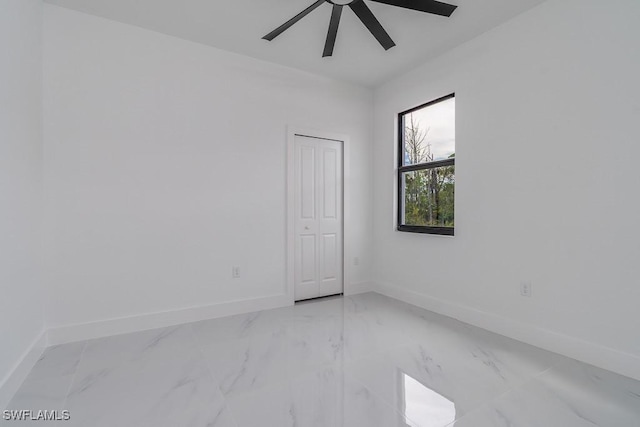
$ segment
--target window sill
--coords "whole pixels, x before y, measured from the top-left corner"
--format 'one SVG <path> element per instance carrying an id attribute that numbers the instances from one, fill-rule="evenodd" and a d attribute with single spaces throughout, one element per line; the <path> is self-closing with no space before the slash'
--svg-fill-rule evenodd
<path id="1" fill-rule="evenodd" d="M 397 228 L 398 231 L 405 232 L 427 234 L 441 235 L 450 236 L 454 236 L 454 227 L 445 227 L 423 226 L 399 225 Z"/>

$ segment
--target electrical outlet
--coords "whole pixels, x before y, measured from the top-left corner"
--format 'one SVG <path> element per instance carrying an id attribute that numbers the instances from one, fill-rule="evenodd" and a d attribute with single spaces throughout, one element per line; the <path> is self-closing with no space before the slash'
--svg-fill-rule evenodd
<path id="1" fill-rule="evenodd" d="M 523 297 L 531 297 L 532 295 L 532 282 L 528 281 L 522 281 L 520 285 L 520 292 Z"/>
<path id="2" fill-rule="evenodd" d="M 240 267 L 236 266 L 235 265 L 232 269 L 232 277 L 235 278 L 239 278 L 240 276 Z"/>

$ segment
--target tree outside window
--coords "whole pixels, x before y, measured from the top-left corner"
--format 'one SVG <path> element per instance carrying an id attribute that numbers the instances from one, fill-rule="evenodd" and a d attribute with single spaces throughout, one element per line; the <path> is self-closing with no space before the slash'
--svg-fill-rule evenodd
<path id="1" fill-rule="evenodd" d="M 454 235 L 455 163 L 455 99 L 453 94 L 415 108 L 399 115 L 399 132 L 398 203 L 398 230 L 403 231 L 450 235 Z"/>

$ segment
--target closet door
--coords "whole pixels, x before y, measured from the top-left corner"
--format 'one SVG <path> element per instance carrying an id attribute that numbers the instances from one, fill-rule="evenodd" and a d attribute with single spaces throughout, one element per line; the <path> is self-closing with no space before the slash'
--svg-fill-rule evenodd
<path id="1" fill-rule="evenodd" d="M 343 213 L 342 144 L 338 141 L 329 140 L 296 135 L 295 144 L 295 295 L 295 301 L 331 295 L 343 293 Z"/>

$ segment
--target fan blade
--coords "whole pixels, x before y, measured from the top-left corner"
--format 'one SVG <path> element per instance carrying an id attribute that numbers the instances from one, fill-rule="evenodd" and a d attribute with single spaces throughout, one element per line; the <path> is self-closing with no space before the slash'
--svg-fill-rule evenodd
<path id="1" fill-rule="evenodd" d="M 457 6 L 433 0 L 371 0 L 376 2 L 409 9 L 443 16 L 450 17 L 457 7 Z"/>
<path id="2" fill-rule="evenodd" d="M 350 7 L 358 17 L 374 36 L 383 47 L 386 51 L 387 50 L 395 46 L 394 42 L 368 7 L 363 0 L 357 0 L 349 4 Z"/>
<path id="3" fill-rule="evenodd" d="M 317 8 L 321 5 L 325 3 L 325 0 L 318 0 L 313 4 L 297 15 L 262 38 L 266 40 L 271 41 L 299 21 L 308 14 Z"/>
<path id="4" fill-rule="evenodd" d="M 332 56 L 336 40 L 338 29 L 343 7 L 343 5 L 334 4 L 333 6 L 331 18 L 330 22 L 326 41 L 323 54 L 323 57 Z"/>

